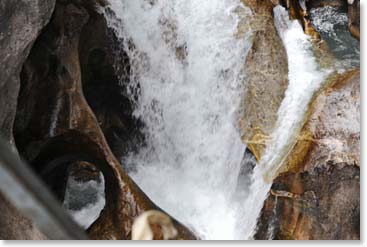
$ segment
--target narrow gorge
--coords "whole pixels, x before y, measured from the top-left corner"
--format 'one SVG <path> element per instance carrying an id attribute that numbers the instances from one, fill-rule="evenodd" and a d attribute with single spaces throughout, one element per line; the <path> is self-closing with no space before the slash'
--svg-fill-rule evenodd
<path id="1" fill-rule="evenodd" d="M 283 1 L 279 0 L 76 0 L 18 1 L 4 0 L 0 7 L 0 43 L 0 133 L 17 156 L 21 157 L 52 193 L 62 209 L 85 231 L 90 239 L 134 239 L 134 224 L 145 212 L 160 212 L 168 215 L 177 240 L 265 240 L 360 239 L 360 46 L 359 39 L 360 1 L 334 0 Z M 2 186 L 0 193 L 0 239 L 47 239 L 47 235 L 30 216 L 15 207 L 9 196 L 13 189 Z M 162 222 L 150 223 L 153 239 L 164 239 L 167 230 Z"/>

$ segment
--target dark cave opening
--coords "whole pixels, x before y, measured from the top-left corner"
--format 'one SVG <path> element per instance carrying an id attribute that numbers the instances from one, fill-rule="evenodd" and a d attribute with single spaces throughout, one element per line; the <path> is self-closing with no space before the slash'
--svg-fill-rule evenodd
<path id="1" fill-rule="evenodd" d="M 80 42 L 80 48 L 79 52 L 83 90 L 84 95 L 89 105 L 97 118 L 101 128 L 112 151 L 119 160 L 131 152 L 137 152 L 139 148 L 144 144 L 144 136 L 141 130 L 143 127 L 143 122 L 133 116 L 134 104 L 132 98 L 138 97 L 135 95 L 129 95 L 128 90 L 130 78 L 130 63 L 128 55 L 119 46 L 120 42 L 114 33 L 106 25 L 105 20 L 96 18 L 89 21 L 82 31 Z M 99 32 L 98 39 L 90 39 L 90 32 Z M 122 164 L 126 170 L 131 169 Z"/>
<path id="2" fill-rule="evenodd" d="M 62 205 L 66 197 L 68 180 L 72 177 L 79 181 L 87 183 L 92 181 L 101 182 L 96 175 L 102 173 L 107 182 L 105 187 L 107 211 L 113 210 L 115 200 L 113 195 L 119 190 L 114 172 L 110 167 L 108 153 L 101 144 L 104 135 L 109 147 L 119 161 L 122 156 L 137 149 L 145 140 L 140 130 L 143 124 L 132 116 L 133 106 L 126 89 L 129 81 L 129 61 L 126 53 L 116 48 L 116 38 L 108 28 L 105 19 L 97 13 L 89 13 L 89 18 L 84 26 L 83 22 L 87 19 L 88 13 L 80 7 L 59 4 L 49 23 L 43 30 L 33 45 L 21 71 L 21 82 L 15 123 L 13 132 L 16 145 L 20 154 L 54 194 Z M 68 204 L 73 211 L 94 202 L 96 192 L 88 191 L 90 196 L 84 197 L 73 196 Z M 84 125 L 93 129 L 98 124 L 103 132 L 102 139 L 97 136 L 97 140 L 86 138 L 84 131 L 89 132 L 78 127 Z M 70 19 L 64 17 L 71 14 L 76 15 Z M 98 123 L 94 120 L 94 115 L 97 119 Z"/>

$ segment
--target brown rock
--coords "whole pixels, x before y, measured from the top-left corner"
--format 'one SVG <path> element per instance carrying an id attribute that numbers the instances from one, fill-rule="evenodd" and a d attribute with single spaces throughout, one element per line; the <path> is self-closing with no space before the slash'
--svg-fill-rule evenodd
<path id="1" fill-rule="evenodd" d="M 348 4 L 348 26 L 352 36 L 359 40 L 360 40 L 360 0 L 353 0 L 352 3 L 353 4 Z"/>
<path id="2" fill-rule="evenodd" d="M 121 42 L 112 30 L 107 27 L 106 20 L 104 16 L 92 10 L 88 10 L 90 17 L 88 21 L 84 26 L 81 32 L 80 41 L 79 55 L 80 59 L 81 73 L 83 84 L 83 92 L 87 101 L 94 113 L 112 151 L 118 159 L 130 152 L 134 152 L 144 141 L 144 137 L 140 131 L 142 124 L 140 120 L 135 118 L 132 113 L 133 109 L 132 97 L 127 93 L 130 77 L 130 63 L 129 58 L 125 51 L 121 48 Z M 106 9 L 111 16 L 113 13 Z"/>
<path id="3" fill-rule="evenodd" d="M 313 169 L 316 164 L 324 164 L 330 161 L 340 161 L 347 164 L 359 166 L 360 160 L 359 140 L 360 138 L 360 113 L 360 79 L 359 70 L 352 70 L 340 75 L 336 74 L 331 80 L 329 85 L 320 93 L 312 103 L 308 115 L 308 119 L 303 128 L 298 138 L 297 144 L 289 156 L 283 168 L 287 171 L 300 171 Z"/>
<path id="4" fill-rule="evenodd" d="M 81 182 L 96 181 L 100 183 L 101 181 L 99 174 L 99 170 L 96 167 L 96 166 L 88 162 L 84 161 L 79 161 L 81 162 L 76 162 L 70 165 L 70 169 L 68 171 L 68 175 L 72 177 L 76 181 Z"/>
<path id="5" fill-rule="evenodd" d="M 340 75 L 335 75 L 333 80 L 315 99 L 310 107 L 307 120 L 302 130 L 296 145 L 290 154 L 283 168 L 283 172 L 274 180 L 271 193 L 265 203 L 258 224 L 257 239 L 266 239 L 270 237 L 277 239 L 360 239 L 359 226 L 360 209 L 359 190 L 360 182 L 359 178 L 360 154 L 359 144 L 360 138 L 360 70 L 352 70 Z"/>
<path id="6" fill-rule="evenodd" d="M 303 27 L 305 33 L 311 37 L 315 40 L 320 40 L 320 36 L 319 34 L 312 25 L 310 20 L 309 9 L 309 3 L 304 0 L 298 0 L 294 1 L 286 1 L 286 7 L 288 8 L 290 15 L 291 19 L 296 19 L 300 21 Z"/>
<path id="7" fill-rule="evenodd" d="M 294 192 L 294 196 L 290 197 L 279 195 L 270 195 L 264 205 L 262 213 L 258 223 L 258 227 L 255 239 L 282 239 L 305 240 L 319 240 L 356 239 L 360 239 L 359 226 L 360 209 L 359 206 L 360 202 L 358 193 L 360 184 L 359 179 L 360 174 L 359 169 L 355 166 L 346 166 L 342 167 L 332 164 L 328 164 L 331 166 L 316 168 L 312 172 L 291 173 L 293 172 L 284 173 L 275 179 L 272 187 L 275 191 L 280 190 Z M 293 184 L 296 181 L 302 185 L 302 190 L 298 191 L 294 189 Z"/>
<path id="8" fill-rule="evenodd" d="M 159 208 L 153 204 L 123 170 L 120 164 L 111 151 L 95 116 L 84 98 L 82 87 L 79 52 L 79 46 L 81 34 L 83 27 L 91 16 L 80 1 L 59 1 L 56 6 L 54 14 L 49 24 L 42 33 L 32 49 L 31 53 L 24 66 L 22 74 L 22 84 L 16 121 L 15 136 L 16 144 L 23 155 L 48 184 L 50 188 L 59 188 L 65 181 L 66 172 L 68 167 L 76 162 L 87 162 L 94 165 L 103 173 L 105 180 L 106 205 L 100 216 L 88 230 L 91 239 L 130 239 L 131 227 L 134 219 L 144 211 Z M 190 231 L 175 220 L 175 225 L 179 232 L 178 239 L 194 239 L 195 237 Z"/>
<path id="9" fill-rule="evenodd" d="M 277 111 L 283 99 L 288 83 L 288 65 L 286 52 L 282 42 L 275 29 L 273 17 L 273 5 L 270 1 L 254 0 L 243 0 L 242 2 L 252 10 L 253 16 L 248 25 L 247 19 L 239 23 L 239 34 L 244 33 L 249 26 L 253 29 L 252 46 L 247 56 L 245 64 L 246 76 L 244 84 L 246 85 L 244 95 L 242 119 L 240 123 L 243 141 L 247 144 L 247 146 L 255 156 L 259 160 L 264 149 L 266 142 L 274 127 L 277 117 Z"/>

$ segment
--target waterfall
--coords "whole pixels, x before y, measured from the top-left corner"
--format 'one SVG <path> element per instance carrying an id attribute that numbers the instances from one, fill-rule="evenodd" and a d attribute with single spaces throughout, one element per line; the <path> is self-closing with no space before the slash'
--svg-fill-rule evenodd
<path id="1" fill-rule="evenodd" d="M 287 53 L 289 68 L 289 84 L 284 98 L 278 111 L 278 120 L 270 142 L 267 147 L 259 164 L 267 167 L 266 177 L 271 181 L 282 163 L 282 161 L 293 146 L 305 120 L 305 114 L 308 109 L 308 106 L 312 98 L 322 85 L 331 70 L 327 69 L 321 69 L 316 60 L 313 54 L 312 48 L 312 44 L 309 37 L 304 33 L 302 28 L 298 21 L 290 21 L 288 13 L 282 6 L 276 6 L 274 10 L 275 25 L 279 34 L 282 39 L 286 49 Z"/>
<path id="2" fill-rule="evenodd" d="M 274 7 L 274 20 L 276 28 L 282 40 L 287 52 L 289 75 L 289 81 L 285 96 L 278 110 L 278 118 L 269 142 L 259 163 L 255 168 L 253 172 L 251 186 L 245 202 L 238 206 L 246 208 L 240 218 L 246 220 L 243 230 L 242 236 L 246 238 L 251 238 L 255 232 L 257 220 L 263 205 L 271 186 L 271 182 L 279 170 L 285 159 L 293 147 L 304 122 L 309 103 L 314 95 L 321 87 L 327 76 L 330 71 L 322 70 L 317 63 L 312 51 L 312 44 L 309 37 L 304 33 L 301 25 L 297 20 L 291 21 L 287 11 L 281 6 Z"/>
<path id="3" fill-rule="evenodd" d="M 137 153 L 125 158 L 121 161 L 136 169 L 130 175 L 154 202 L 174 217 L 190 227 L 203 239 L 234 239 L 236 214 L 230 199 L 236 190 L 236 185 L 241 163 L 246 147 L 241 141 L 238 126 L 238 109 L 240 104 L 242 88 L 241 79 L 244 61 L 250 43 L 245 40 L 236 39 L 238 19 L 234 12 L 235 8 L 244 8 L 238 0 L 164 0 L 156 1 L 134 0 L 110 0 L 112 11 L 121 22 L 119 26 L 115 18 L 107 18 L 111 26 L 123 41 L 133 66 L 132 71 L 131 94 L 138 93 L 134 115 L 143 120 L 146 126 L 144 133 L 147 138 L 147 144 Z"/>
<path id="4" fill-rule="evenodd" d="M 325 73 L 319 70 L 310 49 L 311 44 L 298 23 L 289 21 L 286 10 L 276 7 L 274 11 L 277 28 L 286 47 L 289 61 L 289 86 L 278 113 L 278 122 L 271 141 L 267 147 L 264 156 L 252 172 L 250 186 L 246 189 L 247 193 L 239 192 L 237 186 L 246 147 L 241 141 L 238 126 L 240 104 L 243 90 L 244 62 L 251 43 L 250 32 L 241 39 L 236 38 L 238 19 L 238 9 L 245 9 L 244 13 L 252 14 L 239 0 L 110 0 L 110 6 L 102 10 L 106 17 L 108 24 L 121 40 L 121 46 L 128 53 L 131 64 L 131 73 L 130 92 L 135 102 L 134 116 L 141 119 L 145 125 L 143 131 L 146 137 L 146 144 L 139 151 L 123 158 L 122 162 L 134 168 L 129 174 L 154 202 L 171 215 L 188 226 L 203 239 L 250 239 L 254 232 L 258 216 L 271 185 L 264 180 L 265 174 L 272 179 L 300 129 L 307 106 L 311 98 L 325 77 Z"/>

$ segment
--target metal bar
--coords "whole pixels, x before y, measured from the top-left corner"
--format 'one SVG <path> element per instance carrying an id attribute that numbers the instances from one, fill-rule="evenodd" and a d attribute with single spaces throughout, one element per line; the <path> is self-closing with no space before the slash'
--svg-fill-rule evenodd
<path id="1" fill-rule="evenodd" d="M 31 169 L 22 161 L 17 153 L 13 150 L 0 137 L 0 190 L 25 216 L 32 220 L 37 227 L 48 239 L 57 240 L 70 240 L 77 239 L 84 240 L 88 238 L 85 231 L 76 224 L 61 206 L 53 195 Z"/>

